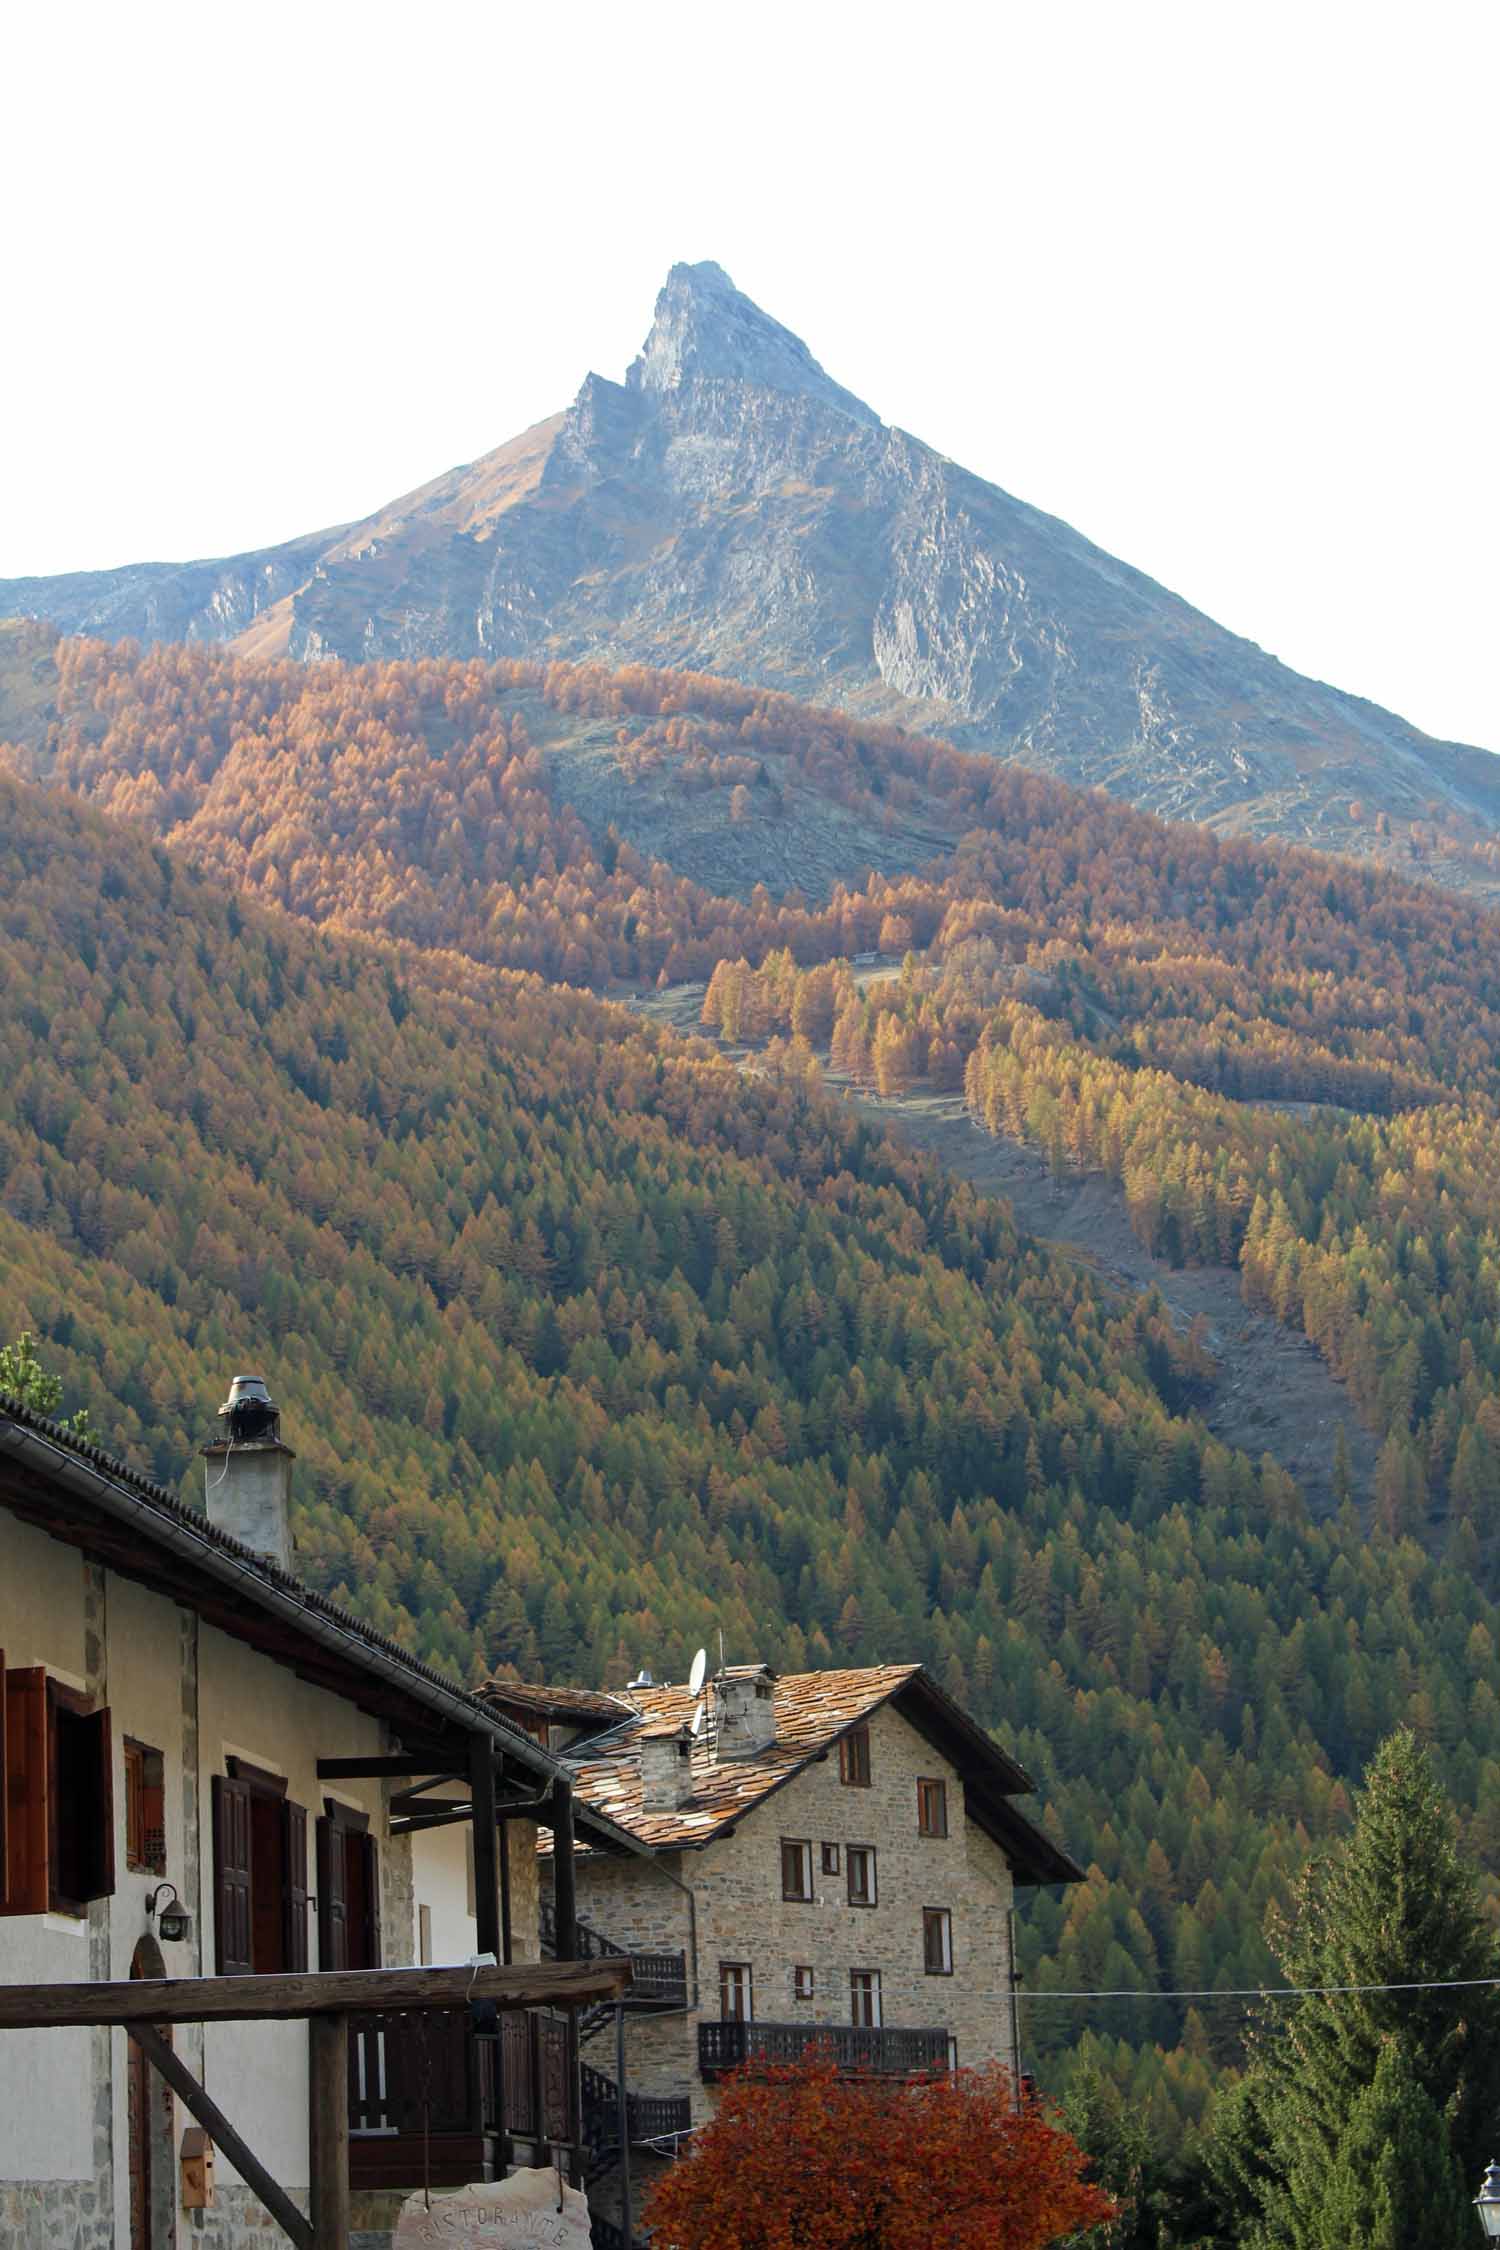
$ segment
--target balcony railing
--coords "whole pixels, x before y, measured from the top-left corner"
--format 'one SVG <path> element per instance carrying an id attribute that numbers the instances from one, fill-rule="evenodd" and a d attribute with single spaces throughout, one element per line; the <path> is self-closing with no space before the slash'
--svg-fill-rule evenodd
<path id="1" fill-rule="evenodd" d="M 592 2169 L 596 2169 L 618 2150 L 620 2138 L 620 2114 L 618 2082 L 585 2063 L 581 2072 L 583 2143 Z M 626 2126 L 632 2146 L 669 2142 L 689 2130 L 691 2122 L 690 2100 L 685 2096 L 655 2096 L 626 2092 Z"/>
<path id="2" fill-rule="evenodd" d="M 581 2135 L 569 2098 L 568 2021 L 538 2011 L 505 2011 L 498 2017 L 498 2038 L 476 2037 L 467 2012 L 363 2014 L 350 2018 L 350 2180 L 356 2187 L 447 2186 L 504 2176 L 509 2138 L 575 2144 Z"/>
<path id="3" fill-rule="evenodd" d="M 577 1957 L 581 1959 L 629 1959 L 632 1969 L 632 1983 L 623 1997 L 626 2007 L 685 2007 L 687 1998 L 686 1953 L 638 1951 L 613 1940 L 581 1918 L 577 1923 Z M 540 1935 L 542 1952 L 550 1957 L 555 1951 L 556 1926 L 553 1901 L 544 1897 L 540 1903 Z"/>
<path id="4" fill-rule="evenodd" d="M 699 2069 L 705 2080 L 746 2065 L 765 2066 L 797 2063 L 816 2050 L 829 2055 L 840 2070 L 891 2076 L 929 2076 L 947 2071 L 949 2040 L 947 2029 L 719 2021 L 699 2023 Z"/>

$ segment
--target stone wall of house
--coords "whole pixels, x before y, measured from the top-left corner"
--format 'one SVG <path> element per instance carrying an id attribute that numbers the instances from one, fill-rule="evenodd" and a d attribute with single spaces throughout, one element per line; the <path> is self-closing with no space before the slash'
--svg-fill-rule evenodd
<path id="1" fill-rule="evenodd" d="M 708 1850 L 678 1855 L 674 1866 L 695 1889 L 699 2017 L 717 2020 L 721 1963 L 749 1963 L 756 2019 L 805 2025 L 851 2022 L 851 1971 L 879 1971 L 882 2022 L 888 2028 L 941 2028 L 954 2040 L 961 2065 L 996 2060 L 1015 2068 L 1009 2003 L 1011 1874 L 1000 1849 L 965 1818 L 963 1788 L 956 1770 L 895 1710 L 886 1705 L 870 1721 L 869 1787 L 843 1784 L 836 1749 L 767 1798 Z M 602 1857 L 579 1864 L 579 1911 L 618 1942 L 644 1947 L 688 1947 L 688 1901 L 648 1863 Z M 629 2078 L 637 2091 L 691 2094 L 695 2117 L 707 2114 L 713 2097 L 698 2075 L 694 2017 L 632 2020 L 629 2036 Z M 782 1899 L 781 1839 L 811 1843 L 814 1897 L 806 1904 Z M 952 1974 L 931 1976 L 924 1968 L 923 1908 L 947 1908 L 952 1924 Z M 848 1904 L 848 1846 L 874 1847 L 877 1904 L 869 1909 Z M 947 1837 L 918 1833 L 918 1778 L 942 1779 L 947 1791 Z M 797 1999 L 793 1972 L 800 1966 L 813 1971 L 812 1998 Z M 821 1872 L 822 1845 L 838 1846 L 838 1874 Z M 600 2040 L 589 2057 L 613 2073 Z"/>

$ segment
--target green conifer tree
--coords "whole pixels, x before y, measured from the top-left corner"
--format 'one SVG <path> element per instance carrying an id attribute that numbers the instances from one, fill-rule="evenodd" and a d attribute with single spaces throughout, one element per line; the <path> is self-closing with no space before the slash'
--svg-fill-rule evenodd
<path id="1" fill-rule="evenodd" d="M 1478 2237 L 1469 2197 L 1452 2151 L 1445 2119 L 1421 2084 L 1402 2040 L 1390 2039 L 1383 2046 L 1372 2081 L 1353 2104 L 1325 2180 L 1309 2240 L 1324 2250 L 1448 2250 Z"/>
<path id="2" fill-rule="evenodd" d="M 1401 2067 L 1424 2100 L 1438 2144 L 1441 2177 L 1478 2178 L 1488 2154 L 1500 2088 L 1500 2003 L 1481 1980 L 1497 1975 L 1497 1946 L 1479 1905 L 1473 1873 L 1458 1857 L 1454 1819 L 1416 1736 L 1403 1728 L 1383 1742 L 1368 1770 L 1351 1834 L 1309 1865 L 1298 1885 L 1291 1914 L 1271 1927 L 1272 1944 L 1289 1985 L 1326 1988 L 1295 2003 L 1275 2003 L 1271 2019 L 1253 2041 L 1252 2082 L 1239 2114 L 1257 2118 L 1264 2146 L 1246 2185 L 1261 2215 L 1243 2239 L 1281 2250 L 1323 2250 L 1330 2243 L 1324 2202 L 1360 2105 L 1373 2101 L 1378 2069 L 1393 2042 L 1401 2047 Z M 1460 2250 L 1473 2228 L 1471 2213 L 1456 2234 L 1432 2211 L 1422 2250 Z M 1388 2064 L 1383 2095 L 1410 2112 L 1396 2064 Z M 1376 2126 L 1378 2103 L 1361 2124 L 1365 2147 Z M 1404 2224 L 1400 2202 L 1392 2205 L 1391 2225 Z M 1398 2232 L 1391 2243 L 1418 2239 Z"/>

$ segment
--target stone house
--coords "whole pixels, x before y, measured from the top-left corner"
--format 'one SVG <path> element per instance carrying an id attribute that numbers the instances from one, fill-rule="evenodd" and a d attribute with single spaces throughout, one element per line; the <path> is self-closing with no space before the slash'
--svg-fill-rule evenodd
<path id="1" fill-rule="evenodd" d="M 780 1676 L 764 1665 L 726 1667 L 701 1695 L 642 1677 L 617 1695 L 492 1684 L 487 1696 L 570 1766 L 576 1798 L 633 1838 L 636 1851 L 582 1850 L 576 1862 L 578 1908 L 586 1942 L 630 1951 L 637 1975 L 632 2005 L 595 2023 L 584 2045 L 585 2091 L 595 2095 L 592 2203 L 619 2217 L 621 2139 L 628 2140 L 638 2210 L 641 2177 L 711 2113 L 720 2074 L 746 2061 L 789 2059 L 822 2042 L 849 2065 L 900 2075 L 995 2062 L 1020 2075 L 1013 1969 L 1016 1891 L 1083 1879 L 1076 1861 L 1018 1808 L 1032 1780 L 917 1664 Z"/>
<path id="2" fill-rule="evenodd" d="M 398 1965 L 465 1956 L 479 1937 L 506 1958 L 536 1955 L 537 1822 L 508 1809 L 569 1788 L 567 1772 L 537 1738 L 300 1583 L 293 1572 L 287 1504 L 292 1459 L 263 1384 L 240 1379 L 218 1436 L 204 1448 L 205 1515 L 19 1405 L 0 1399 L 0 1985 Z M 281 2236 L 221 2153 L 211 2207 L 185 2210 L 180 2160 L 186 2117 L 121 2029 L 0 2030 L 0 2243 L 13 2250 L 234 2250 Z M 351 2168 L 361 2243 L 379 2243 L 403 2194 L 422 2182 L 481 2177 L 545 2155 L 547 2138 L 577 2138 L 565 2023 L 519 2014 L 483 2053 L 464 2016 L 426 2017 L 443 2111 L 420 2147 L 399 2104 L 399 2025 L 361 2019 L 351 2065 Z M 307 2027 L 291 2021 L 178 2026 L 177 2050 L 265 2166 L 305 2206 L 308 2172 Z M 458 1823 L 464 1811 L 421 1812 L 433 1775 L 500 1789 L 495 1895 L 487 1912 L 469 1891 L 461 1951 L 454 1952 L 442 1842 L 465 1829 L 438 1827 L 424 1883 L 414 1879 L 411 1832 L 418 1819 Z M 582 1808 L 580 1832 L 605 1849 L 616 1832 Z"/>

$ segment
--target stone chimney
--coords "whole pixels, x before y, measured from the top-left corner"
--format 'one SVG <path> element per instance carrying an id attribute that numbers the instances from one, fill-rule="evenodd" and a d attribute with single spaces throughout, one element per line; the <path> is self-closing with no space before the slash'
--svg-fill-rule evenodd
<path id="1" fill-rule="evenodd" d="M 775 1674 L 768 1665 L 761 1664 L 730 1667 L 713 1684 L 717 1702 L 718 1756 L 723 1759 L 747 1759 L 764 1753 L 776 1740 Z"/>
<path id="2" fill-rule="evenodd" d="M 644 1729 L 639 1739 L 644 1807 L 645 1811 L 668 1811 L 676 1809 L 693 1794 L 691 1763 L 692 1738 L 687 1725 L 661 1725 Z"/>
<path id="3" fill-rule="evenodd" d="M 289 1503 L 293 1452 L 281 1442 L 279 1416 L 263 1378 L 244 1374 L 233 1378 L 225 1404 L 218 1410 L 222 1432 L 203 1447 L 207 1515 L 212 1524 L 287 1573 L 294 1569 Z"/>

